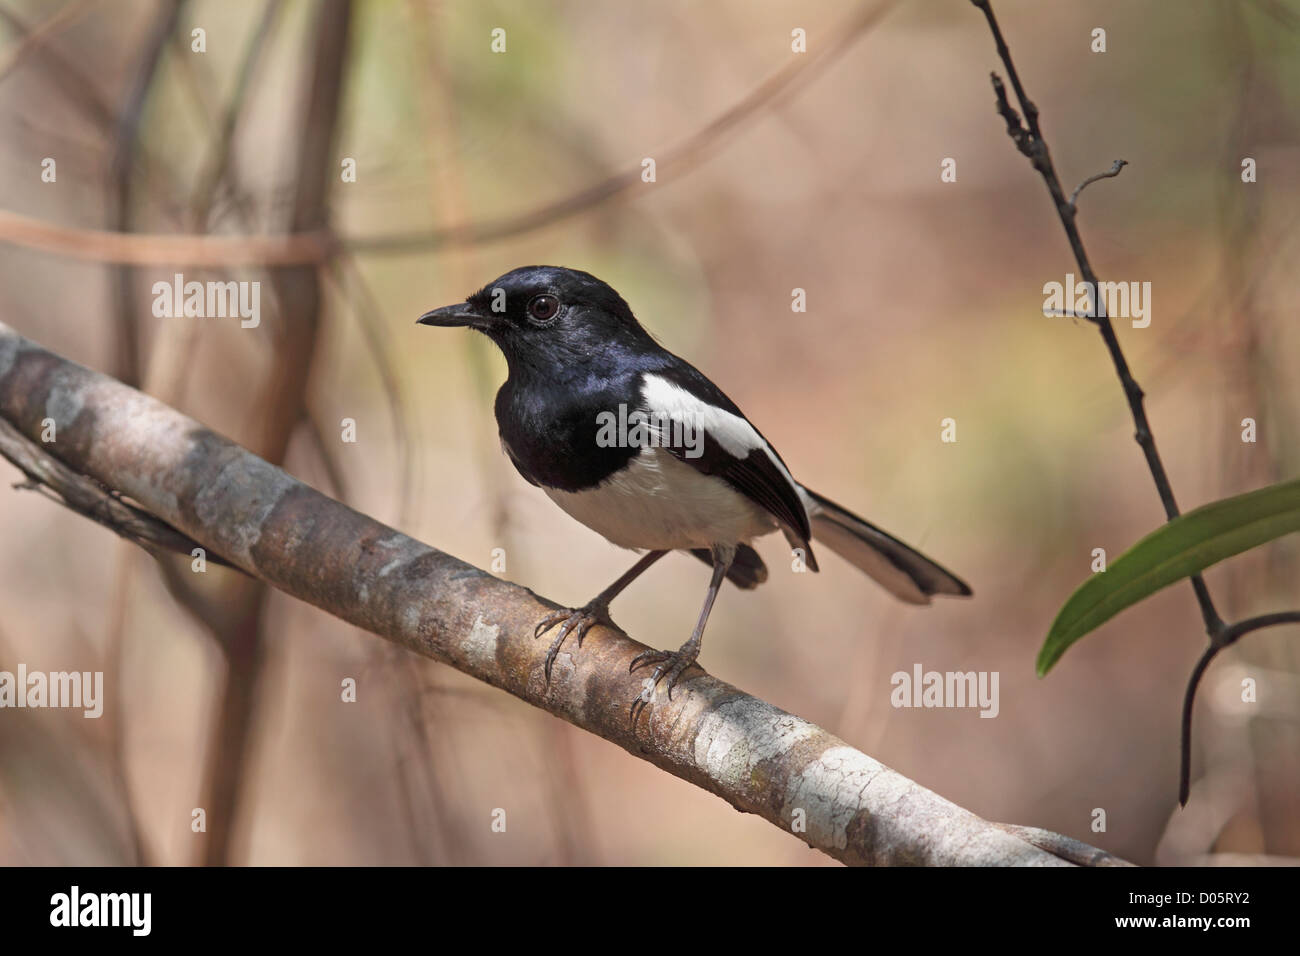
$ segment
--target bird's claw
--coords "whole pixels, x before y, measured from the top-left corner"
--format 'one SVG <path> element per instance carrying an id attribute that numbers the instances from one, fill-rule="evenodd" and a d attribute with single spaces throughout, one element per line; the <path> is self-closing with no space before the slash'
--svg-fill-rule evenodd
<path id="1" fill-rule="evenodd" d="M 562 624 L 547 653 L 544 666 L 546 682 L 549 684 L 554 661 L 564 641 L 571 633 L 576 636 L 579 649 L 586 633 L 593 625 L 600 624 L 611 627 L 615 626 L 609 616 L 606 608 L 594 604 L 578 609 L 559 609 L 548 614 L 536 625 L 534 635 L 535 639 L 541 636 L 557 624 Z"/>
<path id="2" fill-rule="evenodd" d="M 670 701 L 672 698 L 672 692 L 682 673 L 696 661 L 699 653 L 698 645 L 693 646 L 689 643 L 676 652 L 648 650 L 633 659 L 629 666 L 629 673 L 635 672 L 638 668 L 655 664 L 655 670 L 645 683 L 644 689 L 633 701 L 630 712 L 631 721 L 634 725 L 650 701 L 661 679 L 667 678 L 666 690 Z"/>

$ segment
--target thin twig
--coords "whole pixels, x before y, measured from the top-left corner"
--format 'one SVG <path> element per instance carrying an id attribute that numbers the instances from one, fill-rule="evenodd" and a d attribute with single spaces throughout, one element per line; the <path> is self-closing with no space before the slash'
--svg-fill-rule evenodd
<path id="1" fill-rule="evenodd" d="M 1101 173 L 1095 174 L 1087 178 L 1076 187 L 1069 200 L 1069 206 L 1077 211 L 1077 199 L 1084 189 L 1091 184 L 1101 179 L 1118 176 L 1123 167 L 1127 165 L 1127 160 L 1117 159 L 1110 169 Z"/>

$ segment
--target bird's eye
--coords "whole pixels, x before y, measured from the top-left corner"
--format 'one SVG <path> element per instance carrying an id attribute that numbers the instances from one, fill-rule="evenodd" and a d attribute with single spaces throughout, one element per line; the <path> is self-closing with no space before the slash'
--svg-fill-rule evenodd
<path id="1" fill-rule="evenodd" d="M 527 310 L 530 317 L 538 321 L 546 321 L 554 317 L 559 310 L 559 301 L 554 295 L 546 294 L 541 294 L 532 298 L 528 303 Z"/>

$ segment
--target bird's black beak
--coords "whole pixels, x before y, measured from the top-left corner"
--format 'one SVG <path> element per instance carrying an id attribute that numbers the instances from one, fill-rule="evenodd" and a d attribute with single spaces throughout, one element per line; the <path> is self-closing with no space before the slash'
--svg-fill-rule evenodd
<path id="1" fill-rule="evenodd" d="M 441 327 L 469 327 L 481 330 L 485 329 L 488 323 L 486 317 L 471 305 L 466 302 L 433 310 L 424 314 L 417 320 L 417 324 L 421 324 Z"/>

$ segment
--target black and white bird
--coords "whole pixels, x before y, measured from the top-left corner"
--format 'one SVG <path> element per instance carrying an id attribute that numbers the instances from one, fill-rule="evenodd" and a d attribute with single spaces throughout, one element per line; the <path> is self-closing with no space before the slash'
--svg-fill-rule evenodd
<path id="1" fill-rule="evenodd" d="M 941 566 L 880 529 L 798 483 L 776 451 L 728 397 L 695 367 L 656 343 L 615 290 L 589 273 L 560 267 L 528 266 L 506 273 L 463 302 L 428 312 L 417 321 L 428 326 L 466 326 L 486 334 L 505 354 L 509 376 L 496 396 L 495 409 L 503 449 L 524 479 L 543 490 L 563 510 L 616 545 L 647 553 L 629 570 L 582 608 L 552 612 L 537 625 L 537 635 L 561 624 L 545 660 L 546 677 L 566 636 L 581 638 L 595 622 L 610 625 L 609 602 L 669 550 L 689 551 L 712 566 L 712 575 L 697 625 L 677 652 L 653 651 L 636 656 L 629 669 L 656 664 L 649 689 L 666 676 L 669 695 L 683 671 L 697 659 L 706 623 L 724 576 L 743 589 L 753 588 L 767 579 L 767 568 L 749 542 L 778 529 L 812 571 L 818 570 L 812 542 L 826 545 L 906 603 L 929 604 L 932 594 L 970 596 L 970 587 Z"/>

